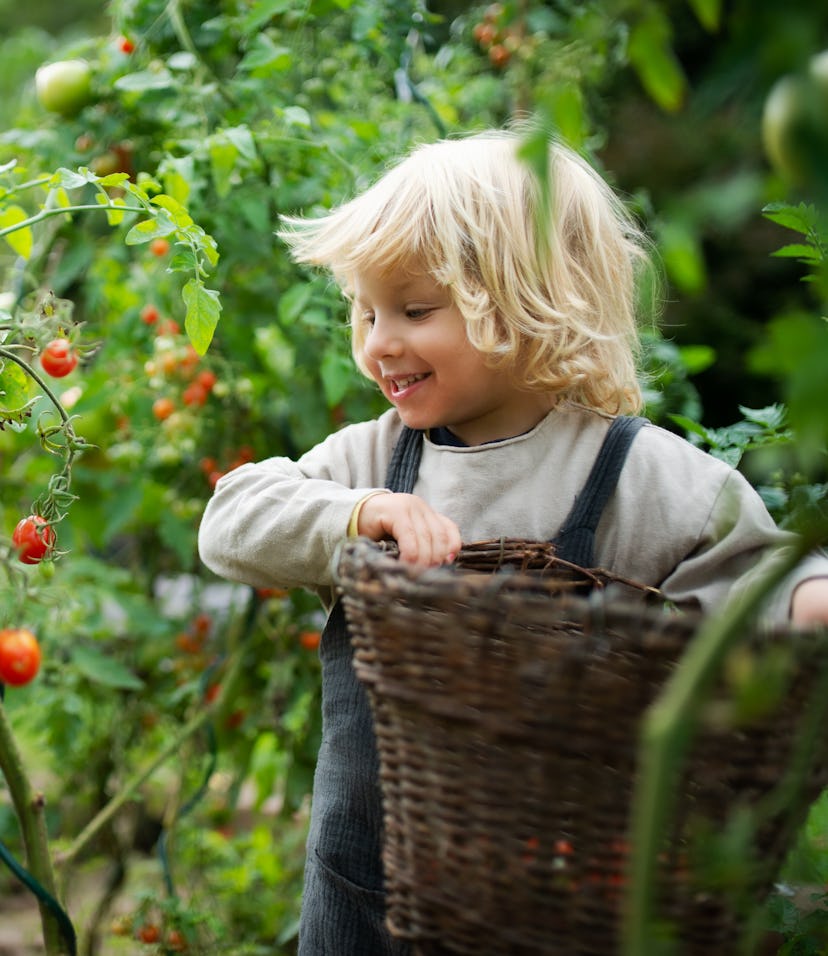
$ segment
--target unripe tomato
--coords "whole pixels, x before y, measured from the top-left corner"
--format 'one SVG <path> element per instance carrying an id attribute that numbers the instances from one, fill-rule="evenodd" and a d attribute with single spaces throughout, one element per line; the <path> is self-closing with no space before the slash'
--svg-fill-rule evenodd
<path id="1" fill-rule="evenodd" d="M 66 116 L 74 116 L 89 101 L 91 93 L 91 67 L 84 59 L 70 59 L 42 66 L 36 71 L 35 80 L 36 93 L 39 101 L 45 109 Z"/>
<path id="2" fill-rule="evenodd" d="M 41 660 L 41 651 L 35 635 L 29 630 L 22 628 L 9 628 L 0 630 L 0 682 L 12 686 L 21 686 L 30 682 L 38 672 Z"/>
<path id="3" fill-rule="evenodd" d="M 20 561 L 27 564 L 37 564 L 49 553 L 54 546 L 55 540 L 54 530 L 48 525 L 43 517 L 34 514 L 20 520 L 13 531 L 12 540 L 18 551 L 18 556 Z"/>
<path id="4" fill-rule="evenodd" d="M 770 91 L 765 103 L 762 119 L 762 138 L 767 157 L 778 173 L 791 184 L 801 186 L 812 184 L 816 178 L 828 183 L 828 51 L 824 51 L 810 60 L 808 71 L 802 74 L 790 74 L 779 79 Z"/>
<path id="5" fill-rule="evenodd" d="M 59 338 L 51 341 L 44 349 L 40 357 L 41 366 L 50 376 L 58 378 L 68 375 L 78 364 L 77 354 L 72 350 L 70 342 L 64 338 Z"/>

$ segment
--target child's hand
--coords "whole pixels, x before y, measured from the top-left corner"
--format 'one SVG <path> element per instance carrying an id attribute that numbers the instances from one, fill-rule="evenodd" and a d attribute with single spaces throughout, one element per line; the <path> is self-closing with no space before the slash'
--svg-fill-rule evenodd
<path id="1" fill-rule="evenodd" d="M 436 512 L 421 498 L 411 494 L 390 493 L 375 495 L 364 502 L 359 515 L 357 532 L 375 541 L 391 538 L 397 542 L 401 560 L 421 566 L 431 566 L 451 562 L 462 545 L 459 529 L 452 520 Z"/>
<path id="2" fill-rule="evenodd" d="M 798 627 L 805 627 L 828 624 L 828 578 L 814 578 L 802 582 L 794 592 L 791 604 L 791 623 Z"/>

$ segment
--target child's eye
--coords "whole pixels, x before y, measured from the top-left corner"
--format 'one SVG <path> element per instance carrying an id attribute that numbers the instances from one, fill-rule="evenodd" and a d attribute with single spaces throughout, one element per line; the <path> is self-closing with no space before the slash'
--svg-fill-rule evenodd
<path id="1" fill-rule="evenodd" d="M 405 310 L 406 317 L 413 320 L 421 319 L 428 315 L 430 309 L 423 307 L 412 307 Z"/>
<path id="2" fill-rule="evenodd" d="M 374 312 L 367 311 L 363 312 L 361 318 L 364 324 L 371 326 L 373 326 L 375 321 Z"/>

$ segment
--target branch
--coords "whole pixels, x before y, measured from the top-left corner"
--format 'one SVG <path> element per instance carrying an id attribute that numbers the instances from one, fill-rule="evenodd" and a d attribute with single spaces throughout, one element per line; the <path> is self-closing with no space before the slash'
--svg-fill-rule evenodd
<path id="1" fill-rule="evenodd" d="M 2 704 L 0 702 L 0 771 L 7 781 L 12 801 L 20 826 L 28 870 L 33 878 L 53 897 L 57 897 L 44 816 L 45 803 L 42 795 L 33 793 Z M 57 919 L 45 901 L 38 896 L 46 955 L 56 956 L 67 952 Z"/>
<path id="2" fill-rule="evenodd" d="M 0 238 L 18 230 L 32 226 L 51 217 L 69 214 L 80 211 L 97 211 L 136 212 L 143 213 L 147 210 L 143 207 L 134 207 L 112 203 L 107 204 L 86 204 L 56 208 L 44 209 L 29 218 L 4 228 L 0 229 Z"/>

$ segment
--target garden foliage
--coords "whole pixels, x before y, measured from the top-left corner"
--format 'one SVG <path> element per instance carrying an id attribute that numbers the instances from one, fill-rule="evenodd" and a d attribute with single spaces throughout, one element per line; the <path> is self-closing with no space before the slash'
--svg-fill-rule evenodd
<path id="1" fill-rule="evenodd" d="M 37 678 L 19 689 L 8 687 L 0 709 L 0 841 L 72 919 L 79 953 L 135 953 L 136 940 L 159 952 L 290 953 L 295 944 L 307 806 L 319 729 L 318 664 L 319 608 L 309 595 L 228 586 L 201 568 L 194 545 L 200 515 L 218 476 L 252 458 L 300 454 L 338 426 L 379 413 L 381 397 L 353 370 L 344 303 L 328 279 L 295 266 L 274 235 L 280 215 L 324 210 L 368 183 L 395 157 L 418 141 L 532 117 L 524 152 L 529 163 L 552 133 L 586 153 L 627 196 L 656 239 L 665 274 L 666 304 L 650 313 L 642 362 L 649 415 L 746 471 L 782 524 L 794 525 L 826 504 L 828 416 L 825 183 L 788 184 L 768 166 L 758 142 L 762 102 L 772 82 L 828 43 L 828 16 L 807 4 L 746 18 L 715 0 L 607 0 L 470 5 L 381 0 L 111 0 L 105 21 L 69 25 L 57 36 L 23 23 L 0 39 L 0 545 L 0 627 L 35 633 L 43 656 Z M 787 903 L 771 913 L 791 953 L 823 952 L 824 922 Z M 38 67 L 72 59 L 89 65 L 80 87 L 45 105 Z M 51 530 L 43 558 L 24 565 L 12 537 L 19 520 L 40 515 Z M 793 864 L 797 879 L 825 884 L 821 837 L 810 830 Z M 41 898 L 48 953 L 71 952 L 67 927 Z M 103 874 L 93 902 L 74 896 L 79 873 Z M 56 340 L 66 340 L 61 366 L 41 361 Z M 0 896 L 18 892 L 19 879 L 0 869 Z M 743 276 L 771 292 L 752 296 Z"/>

